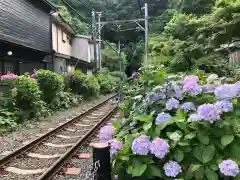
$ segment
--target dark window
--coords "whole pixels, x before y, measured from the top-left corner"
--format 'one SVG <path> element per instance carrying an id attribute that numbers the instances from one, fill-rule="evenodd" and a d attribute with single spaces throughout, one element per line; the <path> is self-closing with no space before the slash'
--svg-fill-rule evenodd
<path id="1" fill-rule="evenodd" d="M 15 68 L 14 67 L 14 62 L 10 61 L 4 61 L 4 73 L 14 73 Z"/>

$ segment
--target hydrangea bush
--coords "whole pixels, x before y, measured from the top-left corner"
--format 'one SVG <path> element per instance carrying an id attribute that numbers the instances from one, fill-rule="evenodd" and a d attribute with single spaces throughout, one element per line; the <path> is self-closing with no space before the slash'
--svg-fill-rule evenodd
<path id="1" fill-rule="evenodd" d="M 123 107 L 127 106 L 130 110 L 128 117 L 117 121 L 113 124 L 115 129 L 103 127 L 99 136 L 109 138 L 104 138 L 105 141 L 117 141 L 117 148 L 110 143 L 112 155 L 113 172 L 118 175 L 118 179 L 180 179 L 184 180 L 197 179 L 217 180 L 222 179 L 240 179 L 239 169 L 240 159 L 240 82 L 225 84 L 224 78 L 219 78 L 215 75 L 206 76 L 201 72 L 196 76 L 167 75 L 164 71 L 160 70 L 154 71 L 148 71 L 144 70 L 140 76 L 138 81 L 139 89 L 139 94 L 134 97 L 128 96 Z"/>

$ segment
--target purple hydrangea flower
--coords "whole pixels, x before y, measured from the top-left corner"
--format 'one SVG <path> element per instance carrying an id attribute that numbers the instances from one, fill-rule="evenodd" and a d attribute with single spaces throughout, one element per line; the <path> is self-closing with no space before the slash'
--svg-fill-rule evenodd
<path id="1" fill-rule="evenodd" d="M 195 83 L 189 83 L 191 82 L 184 84 L 183 88 L 183 92 L 185 92 L 193 95 L 197 95 L 202 93 L 202 88 L 199 84 Z"/>
<path id="2" fill-rule="evenodd" d="M 99 136 L 100 142 L 107 142 L 112 139 L 112 138 L 115 133 L 115 129 L 112 124 L 109 124 L 101 128 L 99 132 Z"/>
<path id="3" fill-rule="evenodd" d="M 179 162 L 174 161 L 170 161 L 166 163 L 165 163 L 163 168 L 165 172 L 165 175 L 169 177 L 177 177 L 179 173 L 180 173 L 182 172 L 181 167 L 178 163 Z"/>
<path id="4" fill-rule="evenodd" d="M 220 116 L 218 110 L 215 105 L 211 104 L 202 104 L 204 105 L 200 105 L 198 108 L 198 113 L 203 120 L 206 120 L 212 122 L 216 121 L 220 119 Z"/>
<path id="5" fill-rule="evenodd" d="M 195 84 L 199 82 L 199 77 L 197 76 L 189 75 L 191 76 L 186 76 L 184 79 L 184 84 L 190 83 L 194 83 Z"/>
<path id="6" fill-rule="evenodd" d="M 120 141 L 116 140 L 111 140 L 108 142 L 110 145 L 110 151 L 111 155 L 112 155 L 122 150 L 123 149 L 123 145 Z"/>
<path id="7" fill-rule="evenodd" d="M 161 112 L 163 113 L 158 114 L 158 115 L 155 121 L 155 124 L 158 125 L 167 121 L 171 119 L 171 115 L 167 113 Z"/>
<path id="8" fill-rule="evenodd" d="M 153 154 L 160 159 L 164 158 L 165 157 L 168 152 L 169 154 L 169 145 L 165 140 L 158 138 L 154 140 L 153 140 L 151 144 L 150 149 L 151 153 Z"/>
<path id="9" fill-rule="evenodd" d="M 189 116 L 189 120 L 192 121 L 198 121 L 202 120 L 201 116 L 197 114 L 192 114 Z"/>
<path id="10" fill-rule="evenodd" d="M 236 162 L 233 161 L 229 159 L 230 160 L 223 160 L 219 165 L 219 166 L 221 173 L 225 175 L 226 176 L 236 177 L 239 173 L 239 168 Z"/>
<path id="11" fill-rule="evenodd" d="M 217 99 L 226 99 L 226 100 L 234 98 L 238 95 L 238 90 L 235 84 L 227 84 L 219 86 L 215 89 L 215 92 L 214 92 Z"/>
<path id="12" fill-rule="evenodd" d="M 210 84 L 202 86 L 202 88 L 203 92 L 210 93 L 214 92 L 216 87 L 216 85 L 208 85 Z"/>
<path id="13" fill-rule="evenodd" d="M 147 155 L 149 152 L 149 150 L 151 143 L 149 139 L 150 138 L 144 135 L 141 135 L 141 136 L 135 139 L 132 144 L 132 151 L 134 154 L 141 155 Z"/>
<path id="14" fill-rule="evenodd" d="M 230 101 L 226 100 L 221 100 L 223 101 L 219 101 L 215 103 L 216 108 L 218 109 L 220 113 L 225 112 L 229 112 L 233 111 L 233 105 Z"/>
<path id="15" fill-rule="evenodd" d="M 167 102 L 166 107 L 167 110 L 178 109 L 179 105 L 180 104 L 178 100 L 174 98 L 170 98 Z"/>
<path id="16" fill-rule="evenodd" d="M 238 97 L 240 94 L 240 81 L 237 81 L 235 84 L 235 86 L 238 92 Z"/>
<path id="17" fill-rule="evenodd" d="M 194 110 L 195 110 L 195 105 L 191 102 L 187 102 L 181 105 L 181 110 L 182 108 L 184 112 L 188 112 Z"/>

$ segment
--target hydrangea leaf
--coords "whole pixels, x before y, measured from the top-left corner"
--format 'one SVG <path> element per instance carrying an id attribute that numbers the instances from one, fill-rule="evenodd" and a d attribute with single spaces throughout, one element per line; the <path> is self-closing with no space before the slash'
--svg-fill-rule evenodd
<path id="1" fill-rule="evenodd" d="M 210 169 L 211 168 L 206 167 L 205 170 L 205 175 L 208 180 L 218 180 L 218 176 L 217 173 Z"/>
<path id="2" fill-rule="evenodd" d="M 205 171 L 204 167 L 201 167 L 194 172 L 194 177 L 197 179 L 195 180 L 200 180 L 204 178 L 204 169 Z"/>
<path id="3" fill-rule="evenodd" d="M 227 146 L 228 145 L 234 140 L 234 136 L 232 135 L 224 135 L 221 139 L 221 143 L 223 146 Z"/>
<path id="4" fill-rule="evenodd" d="M 200 131 L 197 135 L 198 140 L 202 143 L 206 145 L 208 145 L 210 140 L 208 136 L 203 134 L 202 134 Z"/>
<path id="5" fill-rule="evenodd" d="M 181 162 L 184 158 L 184 153 L 179 149 L 177 149 L 174 154 L 174 157 L 176 161 Z"/>
<path id="6" fill-rule="evenodd" d="M 196 132 L 189 132 L 191 133 L 186 134 L 184 138 L 185 139 L 190 140 L 194 138 L 195 136 L 196 138 Z"/>
<path id="7" fill-rule="evenodd" d="M 160 169 L 158 166 L 151 164 L 149 166 L 148 164 L 147 173 L 148 176 L 158 177 L 162 177 L 161 167 Z"/>
<path id="8" fill-rule="evenodd" d="M 204 161 L 201 161 L 205 164 L 211 161 L 215 154 L 215 147 L 212 145 L 208 145 L 210 146 L 206 146 L 202 153 L 202 160 Z"/>

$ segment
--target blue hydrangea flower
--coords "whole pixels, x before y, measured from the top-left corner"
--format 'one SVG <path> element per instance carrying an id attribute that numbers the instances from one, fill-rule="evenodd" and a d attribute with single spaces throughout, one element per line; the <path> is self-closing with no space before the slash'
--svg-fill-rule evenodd
<path id="1" fill-rule="evenodd" d="M 192 114 L 189 116 L 189 120 L 192 121 L 198 121 L 202 120 L 201 116 L 197 114 Z"/>
<path id="2" fill-rule="evenodd" d="M 190 93 L 188 94 L 194 95 L 198 95 L 202 93 L 202 88 L 199 84 L 195 83 L 188 83 L 184 84 L 183 88 L 183 92 Z"/>
<path id="3" fill-rule="evenodd" d="M 123 149 L 123 145 L 120 141 L 113 139 L 115 140 L 112 140 L 108 141 L 108 142 L 110 146 L 110 151 L 111 155 L 112 155 L 122 150 Z"/>
<path id="4" fill-rule="evenodd" d="M 182 108 L 184 112 L 189 112 L 193 110 L 195 110 L 195 105 L 191 102 L 187 102 L 181 105 L 181 110 Z"/>
<path id="5" fill-rule="evenodd" d="M 219 86 L 215 89 L 215 92 L 214 92 L 217 99 L 225 99 L 227 100 L 232 99 L 236 97 L 237 97 L 238 93 L 238 89 L 237 89 L 236 85 L 232 84 L 227 84 Z"/>
<path id="6" fill-rule="evenodd" d="M 218 109 L 220 113 L 225 112 L 229 112 L 233 111 L 233 105 L 230 101 L 226 100 L 221 100 L 223 101 L 219 101 L 215 103 L 216 108 Z"/>
<path id="7" fill-rule="evenodd" d="M 210 85 L 209 84 L 202 86 L 202 88 L 203 92 L 207 93 L 211 93 L 215 91 L 215 88 L 218 86 L 214 85 Z"/>
<path id="8" fill-rule="evenodd" d="M 182 91 L 180 87 L 175 87 L 174 89 L 175 93 L 175 97 L 179 100 L 182 100 L 183 99 L 183 95 Z"/>
<path id="9" fill-rule="evenodd" d="M 178 163 L 179 162 L 174 161 L 170 161 L 166 163 L 163 168 L 165 172 L 165 175 L 169 177 L 177 177 L 179 174 L 180 173 L 182 172 L 181 167 Z"/>
<path id="10" fill-rule="evenodd" d="M 169 145 L 165 140 L 158 138 L 154 140 L 153 140 L 151 144 L 150 149 L 151 153 L 160 159 L 164 158 L 167 154 L 168 152 L 169 154 Z"/>
<path id="11" fill-rule="evenodd" d="M 233 161 L 229 159 L 230 160 L 224 160 L 219 164 L 219 168 L 222 174 L 224 174 L 226 176 L 236 177 L 239 173 L 239 168 L 236 162 Z"/>
<path id="12" fill-rule="evenodd" d="M 203 120 L 206 120 L 212 122 L 216 121 L 220 119 L 220 115 L 218 111 L 218 110 L 215 105 L 211 104 L 202 104 L 204 105 L 200 105 L 198 108 L 198 113 Z"/>
<path id="13" fill-rule="evenodd" d="M 155 121 L 155 124 L 158 125 L 167 121 L 171 119 L 171 115 L 167 113 L 161 112 L 163 113 L 158 114 L 158 115 Z"/>
<path id="14" fill-rule="evenodd" d="M 135 139 L 132 144 L 132 151 L 134 154 L 141 155 L 147 155 L 149 152 L 149 150 L 151 143 L 149 139 L 150 138 L 144 135 L 141 135 L 141 136 Z"/>
<path id="15" fill-rule="evenodd" d="M 147 101 L 150 103 L 156 102 L 156 101 L 165 99 L 166 97 L 167 96 L 163 93 L 158 93 L 152 92 L 148 94 L 147 97 Z"/>
<path id="16" fill-rule="evenodd" d="M 174 98 L 171 98 L 167 101 L 166 108 L 168 110 L 178 109 L 179 105 L 180 104 L 178 100 Z"/>

